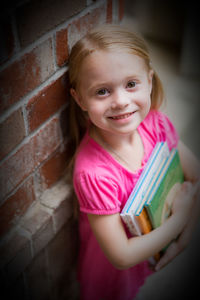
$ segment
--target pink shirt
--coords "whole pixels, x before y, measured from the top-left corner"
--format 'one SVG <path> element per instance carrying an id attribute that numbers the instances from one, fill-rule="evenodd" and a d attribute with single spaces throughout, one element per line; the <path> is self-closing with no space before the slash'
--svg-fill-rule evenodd
<path id="1" fill-rule="evenodd" d="M 140 175 L 155 145 L 159 141 L 167 141 L 169 148 L 176 147 L 178 142 L 178 135 L 174 127 L 167 117 L 163 113 L 156 111 L 150 111 L 144 121 L 139 125 L 138 130 L 144 146 L 144 156 L 142 162 L 142 167 L 133 173 L 125 168 L 94 140 L 86 133 L 81 143 L 76 159 L 73 178 L 75 191 L 79 201 L 80 209 L 79 229 L 80 231 L 80 245 L 78 278 L 80 282 L 80 289 L 81 299 L 103 300 L 132 300 L 137 293 L 140 287 L 144 282 L 145 278 L 153 272 L 150 270 L 146 261 L 126 270 L 118 270 L 114 268 L 104 255 L 97 242 L 91 230 L 87 216 L 88 213 L 102 215 L 120 213 L 128 198 Z"/>

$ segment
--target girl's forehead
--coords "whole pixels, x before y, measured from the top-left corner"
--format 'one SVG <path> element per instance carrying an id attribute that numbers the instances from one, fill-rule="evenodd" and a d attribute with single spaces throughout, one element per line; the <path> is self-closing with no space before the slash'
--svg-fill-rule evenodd
<path id="1" fill-rule="evenodd" d="M 119 51 L 118 52 L 114 51 L 95 51 L 86 58 L 80 69 L 79 76 L 79 87 L 85 87 L 96 85 L 101 83 L 110 82 L 121 82 L 130 77 L 136 77 L 140 78 L 147 73 L 147 69 L 145 65 L 144 59 L 137 55 L 125 52 Z"/>
<path id="2" fill-rule="evenodd" d="M 139 56 L 136 52 L 136 51 L 131 50 L 131 49 L 115 47 L 111 47 L 107 49 L 97 49 L 91 52 L 91 53 L 85 58 L 93 56 L 91 57 L 108 56 L 121 56 L 126 55 L 136 57 L 134 56 Z"/>
<path id="3" fill-rule="evenodd" d="M 111 66 L 114 68 L 121 67 L 129 69 L 129 67 L 142 68 L 143 70 L 146 66 L 145 60 L 140 56 L 135 53 L 129 51 L 125 51 L 118 49 L 110 49 L 108 50 L 96 50 L 91 53 L 83 60 L 82 65 L 80 69 L 82 71 L 87 71 L 95 69 L 95 70 L 100 69 L 100 70 L 104 68 L 104 67 L 108 68 Z"/>

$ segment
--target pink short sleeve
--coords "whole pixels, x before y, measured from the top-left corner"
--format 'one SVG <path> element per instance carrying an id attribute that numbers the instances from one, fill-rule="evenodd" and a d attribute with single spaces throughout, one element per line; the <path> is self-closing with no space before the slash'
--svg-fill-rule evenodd
<path id="1" fill-rule="evenodd" d="M 79 174 L 74 180 L 74 186 L 76 193 L 78 197 L 80 207 L 80 211 L 87 213 L 103 215 L 112 214 L 116 213 L 120 211 L 120 207 L 118 201 L 118 189 L 115 183 L 109 178 L 101 176 L 97 176 L 93 174 L 84 173 Z"/>
<path id="2" fill-rule="evenodd" d="M 157 130 L 158 134 L 158 139 L 162 141 L 167 141 L 168 145 L 170 150 L 177 147 L 179 139 L 179 136 L 174 126 L 170 120 L 165 114 L 161 112 L 157 112 L 158 116 L 158 123 L 159 129 Z"/>

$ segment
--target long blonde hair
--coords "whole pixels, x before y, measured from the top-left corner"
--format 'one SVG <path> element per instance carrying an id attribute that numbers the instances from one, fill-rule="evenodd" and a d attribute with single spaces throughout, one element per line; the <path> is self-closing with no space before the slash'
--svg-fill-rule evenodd
<path id="1" fill-rule="evenodd" d="M 119 25 L 104 24 L 90 31 L 73 46 L 69 58 L 69 76 L 70 84 L 73 89 L 78 89 L 80 79 L 79 74 L 80 68 L 85 58 L 95 51 L 102 50 L 108 50 L 123 49 L 128 52 L 143 58 L 148 70 L 152 70 L 152 67 L 148 49 L 146 43 L 142 37 L 126 28 Z M 76 153 L 75 152 L 88 126 L 88 121 L 87 114 L 83 112 L 73 99 L 70 100 L 70 129 L 71 145 L 70 145 L 72 153 Z M 158 109 L 162 104 L 164 97 L 162 84 L 154 69 L 153 76 L 151 98 L 151 109 Z"/>

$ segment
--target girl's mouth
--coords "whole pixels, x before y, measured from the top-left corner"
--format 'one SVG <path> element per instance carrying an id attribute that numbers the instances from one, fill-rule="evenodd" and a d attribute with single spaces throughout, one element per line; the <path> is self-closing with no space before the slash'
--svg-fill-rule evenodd
<path id="1" fill-rule="evenodd" d="M 115 116 L 109 117 L 111 119 L 116 120 L 120 120 L 129 118 L 133 113 L 134 115 L 134 112 L 130 112 L 132 113 L 128 113 Z"/>

